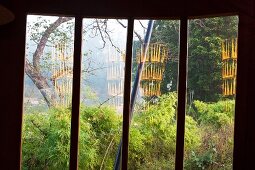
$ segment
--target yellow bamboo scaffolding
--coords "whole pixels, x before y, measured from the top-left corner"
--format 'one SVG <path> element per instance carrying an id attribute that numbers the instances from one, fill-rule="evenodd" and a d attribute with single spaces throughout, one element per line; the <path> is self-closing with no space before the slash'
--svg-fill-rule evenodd
<path id="1" fill-rule="evenodd" d="M 222 90 L 223 96 L 232 96 L 236 94 L 236 82 L 237 64 L 237 38 L 234 38 L 230 40 L 224 40 L 221 45 L 221 47 L 222 53 L 221 51 L 222 57 L 222 80 L 223 78 Z"/>
<path id="2" fill-rule="evenodd" d="M 165 45 L 158 43 L 153 43 L 149 45 L 149 46 L 145 63 L 144 69 L 142 73 L 140 85 L 142 89 L 144 97 L 145 96 L 159 96 L 161 95 L 160 86 L 162 80 L 165 67 L 165 62 L 167 58 L 168 52 L 168 50 Z M 137 63 L 143 62 L 144 58 L 144 57 L 141 52 L 142 48 L 141 50 L 137 51 Z"/>
<path id="3" fill-rule="evenodd" d="M 52 47 L 52 57 L 51 57 L 53 65 L 52 68 L 52 74 L 51 79 L 53 82 L 54 88 L 56 92 L 59 99 L 55 105 L 56 106 L 66 107 L 70 106 L 71 102 L 70 95 L 71 97 L 72 89 L 72 49 L 67 48 L 67 44 L 57 44 Z"/>

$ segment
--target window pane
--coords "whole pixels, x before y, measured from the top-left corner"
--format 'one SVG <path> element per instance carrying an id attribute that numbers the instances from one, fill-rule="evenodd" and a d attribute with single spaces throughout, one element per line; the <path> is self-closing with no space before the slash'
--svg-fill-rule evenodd
<path id="1" fill-rule="evenodd" d="M 185 134 L 185 162 L 184 160 L 185 169 L 232 169 L 233 149 L 234 121 L 235 96 L 236 86 L 237 52 L 237 36 L 238 16 L 230 16 L 226 17 L 206 18 L 189 20 L 189 34 L 188 41 L 189 45 L 188 62 L 188 78 L 187 101 L 186 123 Z M 192 138 L 192 136 L 195 132 L 196 136 Z"/>
<path id="2" fill-rule="evenodd" d="M 143 44 L 145 35 L 148 29 L 148 20 L 135 20 L 134 30 L 133 51 L 133 72 L 132 76 L 133 82 L 133 91 L 135 88 L 135 78 L 137 75 L 137 71 L 142 62 L 145 61 L 139 84 L 140 86 L 135 103 L 130 132 L 129 155 L 129 169 L 174 169 L 175 163 L 176 135 L 176 131 L 177 95 L 177 81 L 178 77 L 179 49 L 179 20 L 155 20 L 152 31 L 151 40 L 147 52 L 146 59 L 144 59 L 144 49 Z"/>
<path id="3" fill-rule="evenodd" d="M 127 20 L 105 19 L 92 19 L 83 19 L 83 34 L 82 63 L 81 92 L 80 123 L 79 146 L 79 169 L 113 169 L 115 159 L 121 137 L 122 127 L 123 98 L 124 88 L 125 49 L 126 45 L 127 29 L 126 30 Z"/>
<path id="4" fill-rule="evenodd" d="M 31 15 L 27 15 L 27 21 L 25 66 L 24 91 L 22 142 L 22 169 L 68 169 L 69 165 L 70 136 L 71 108 L 72 86 L 73 66 L 74 18 L 66 17 Z"/>

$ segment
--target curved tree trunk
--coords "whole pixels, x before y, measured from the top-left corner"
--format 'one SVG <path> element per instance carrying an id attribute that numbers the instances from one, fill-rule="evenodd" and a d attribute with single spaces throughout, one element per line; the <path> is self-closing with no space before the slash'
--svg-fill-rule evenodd
<path id="1" fill-rule="evenodd" d="M 44 76 L 41 75 L 41 73 L 33 68 L 27 59 L 26 58 L 25 65 L 25 73 L 29 76 L 40 92 L 44 98 L 48 106 L 51 107 L 56 103 L 56 98 L 57 98 L 56 94 L 53 89 L 49 84 Z"/>
<path id="2" fill-rule="evenodd" d="M 49 83 L 46 77 L 43 76 L 40 70 L 40 59 L 42 56 L 44 49 L 49 38 L 51 33 L 53 33 L 56 29 L 59 26 L 63 23 L 68 21 L 72 19 L 73 18 L 67 17 L 60 17 L 46 29 L 41 38 L 38 44 L 35 52 L 33 55 L 33 64 L 31 64 L 26 58 L 25 63 L 25 72 L 31 79 L 39 90 L 42 95 L 44 98 L 48 106 L 51 107 L 55 105 L 57 97 L 56 93 L 54 89 Z"/>

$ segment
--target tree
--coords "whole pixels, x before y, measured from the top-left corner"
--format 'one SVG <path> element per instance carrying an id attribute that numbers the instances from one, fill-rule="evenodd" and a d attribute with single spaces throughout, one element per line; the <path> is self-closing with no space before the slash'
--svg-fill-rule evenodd
<path id="1" fill-rule="evenodd" d="M 46 30 L 42 33 L 41 37 L 38 43 L 32 59 L 32 64 L 26 57 L 25 64 L 25 73 L 29 76 L 41 93 L 45 100 L 48 106 L 51 107 L 55 102 L 56 98 L 56 94 L 50 85 L 47 79 L 42 73 L 40 67 L 40 61 L 44 50 L 48 40 L 49 40 L 50 36 L 61 24 L 71 20 L 73 18 L 67 17 L 59 17 L 56 21 L 49 25 Z"/>
<path id="2" fill-rule="evenodd" d="M 179 45 L 179 21 L 175 20 L 157 20 L 155 23 L 154 27 L 154 31 L 152 37 L 152 41 L 155 42 L 161 42 L 165 44 L 166 44 L 169 49 L 168 57 L 166 63 L 165 68 L 165 72 L 164 74 L 162 83 L 161 88 L 162 93 L 166 93 L 169 91 L 177 91 L 178 68 Z M 170 85 L 171 87 L 168 86 Z"/>
<path id="3" fill-rule="evenodd" d="M 189 64 L 188 83 L 188 90 L 191 91 L 193 90 L 195 94 L 195 99 L 204 101 L 213 102 L 218 101 L 222 95 L 221 85 L 222 83 L 222 78 L 221 71 L 222 67 L 221 56 L 221 44 L 224 39 L 229 39 L 237 37 L 237 17 L 233 16 L 234 17 L 220 17 L 203 19 L 195 20 L 190 20 L 189 31 L 189 56 L 188 60 Z"/>
<path id="4" fill-rule="evenodd" d="M 53 80 L 49 78 L 49 74 L 45 74 L 45 72 L 49 72 L 50 64 L 47 60 L 48 58 L 43 55 L 47 46 L 53 46 L 57 43 L 69 43 L 71 49 L 73 45 L 73 39 L 74 25 L 73 18 L 69 17 L 59 17 L 54 21 L 45 19 L 45 17 L 37 17 L 37 20 L 28 26 L 29 32 L 30 30 L 28 39 L 36 44 L 36 48 L 31 57 L 26 57 L 25 64 L 25 72 L 33 82 L 40 92 L 48 106 L 51 107 L 57 102 L 58 96 L 53 86 Z M 111 31 L 108 27 L 108 19 L 93 19 L 90 24 L 83 28 L 83 32 L 89 32 L 91 37 L 100 36 L 102 43 L 101 49 L 105 47 L 106 43 L 110 43 L 118 52 L 121 52 L 119 48 L 113 43 L 111 36 Z M 81 71 L 90 74 L 99 69 L 102 69 L 101 66 L 96 67 L 89 65 L 85 65 L 88 66 Z M 117 21 L 122 24 L 120 20 Z M 92 62 L 87 61 L 88 64 Z M 45 69 L 42 68 L 45 67 Z"/>
<path id="5" fill-rule="evenodd" d="M 198 19 L 189 20 L 189 37 L 188 44 L 189 42 L 188 57 L 188 91 L 194 91 L 194 99 L 205 101 L 217 101 L 221 96 L 221 40 L 237 37 L 237 25 L 238 19 L 235 15 L 230 17 L 221 17 Z M 170 50 L 170 58 L 178 60 L 178 55 L 179 47 L 178 49 L 179 39 L 179 21 L 174 21 L 160 20 L 155 23 L 153 41 L 162 42 L 168 46 Z M 162 90 L 164 94 L 167 90 L 167 84 L 172 81 L 172 86 L 171 91 L 177 91 L 178 63 L 179 62 L 172 62 L 177 60 L 171 60 L 171 59 L 167 61 L 165 75 L 162 84 Z"/>

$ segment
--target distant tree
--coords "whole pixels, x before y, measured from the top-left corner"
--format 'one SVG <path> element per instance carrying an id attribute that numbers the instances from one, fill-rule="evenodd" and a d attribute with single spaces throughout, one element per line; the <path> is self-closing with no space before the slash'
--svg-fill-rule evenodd
<path id="1" fill-rule="evenodd" d="M 160 42 L 166 44 L 169 49 L 168 57 L 166 63 L 165 67 L 165 71 L 161 87 L 161 92 L 165 93 L 169 91 L 177 91 L 178 68 L 179 45 L 179 21 L 177 20 L 156 20 L 155 25 L 154 23 L 154 28 L 152 36 L 152 41 L 155 42 Z"/>
<path id="2" fill-rule="evenodd" d="M 221 96 L 221 65 L 222 67 L 221 58 L 221 42 L 225 39 L 236 38 L 237 34 L 238 18 L 235 16 L 231 16 L 229 17 L 221 17 L 198 19 L 189 20 L 189 37 L 188 41 L 189 45 L 188 54 L 188 91 L 194 91 L 194 99 L 205 101 L 217 101 Z M 155 23 L 153 39 L 155 41 L 164 43 L 170 48 L 169 58 L 179 58 L 178 54 L 179 34 L 179 21 L 174 21 L 160 20 Z M 167 84 L 172 81 L 171 91 L 175 91 L 177 89 L 178 67 L 178 62 L 174 62 L 171 59 L 167 61 L 165 75 L 162 84 L 162 90 L 164 93 L 168 90 L 167 88 Z"/>

